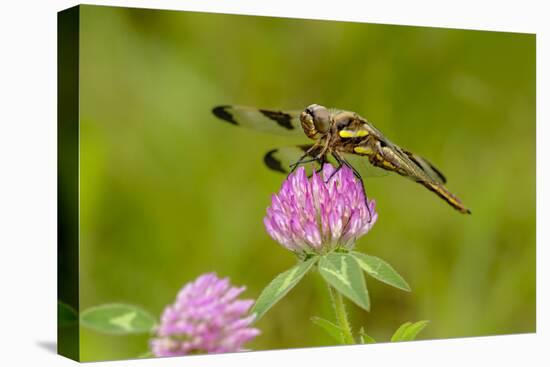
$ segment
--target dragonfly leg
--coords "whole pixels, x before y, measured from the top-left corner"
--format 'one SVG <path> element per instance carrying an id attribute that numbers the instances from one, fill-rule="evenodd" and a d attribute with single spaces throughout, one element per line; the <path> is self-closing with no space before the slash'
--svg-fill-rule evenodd
<path id="1" fill-rule="evenodd" d="M 297 167 L 300 164 L 305 164 L 316 161 L 319 165 L 319 169 L 318 167 L 314 172 L 318 174 L 323 170 L 323 166 L 326 161 L 324 157 L 319 158 L 315 157 L 307 160 L 302 160 L 292 165 L 294 167 L 293 168 L 289 174 L 293 172 Z M 307 178 L 312 178 L 312 174 L 307 176 L 309 177 Z"/>
<path id="2" fill-rule="evenodd" d="M 320 158 L 325 157 L 328 150 L 328 148 L 330 144 L 331 137 L 330 133 L 328 133 L 326 138 L 325 139 L 325 144 L 322 149 L 317 156 L 317 158 L 322 159 Z"/>
<path id="3" fill-rule="evenodd" d="M 335 152 L 332 153 L 332 154 L 339 164 L 339 167 L 333 173 L 329 179 L 344 165 L 351 169 L 357 179 L 360 181 L 364 196 L 365 200 L 365 204 L 367 209 L 369 213 L 369 224 L 372 219 L 372 213 L 369 204 L 366 191 L 365 189 L 364 182 L 361 176 L 357 170 L 348 162 L 342 156 Z"/>
<path id="4" fill-rule="evenodd" d="M 327 162 L 325 156 L 318 158 L 319 167 L 316 171 L 316 173 L 320 173 L 323 169 L 324 164 Z"/>
<path id="5" fill-rule="evenodd" d="M 325 141 L 324 145 L 319 153 L 309 159 L 305 159 L 306 157 L 311 155 L 317 149 L 318 149 L 320 144 L 318 142 L 312 146 L 299 158 L 297 162 L 294 163 L 289 166 L 291 168 L 290 173 L 292 173 L 299 165 L 304 164 L 310 163 L 315 161 L 319 163 L 320 167 L 316 172 L 319 173 L 322 169 L 324 163 L 326 163 L 326 153 L 328 149 L 330 140 L 330 135 Z"/>
<path id="6" fill-rule="evenodd" d="M 304 160 L 305 156 L 301 158 L 296 162 L 290 165 L 291 169 L 290 173 L 292 173 L 299 165 L 306 164 L 311 162 L 318 161 L 318 158 L 314 157 L 309 159 L 305 159 Z"/>
<path id="7" fill-rule="evenodd" d="M 317 144 L 316 144 L 312 146 L 298 159 L 298 161 L 288 166 L 291 168 L 289 174 L 295 171 L 296 168 L 300 165 L 310 163 L 310 162 L 319 161 L 320 157 L 316 156 L 309 159 L 304 159 L 307 157 L 317 148 Z"/>
<path id="8" fill-rule="evenodd" d="M 338 165 L 336 168 L 331 174 L 328 178 L 329 179 L 325 180 L 325 183 L 328 183 L 333 177 L 343 166 L 343 164 L 342 163 L 338 161 L 339 164 Z"/>

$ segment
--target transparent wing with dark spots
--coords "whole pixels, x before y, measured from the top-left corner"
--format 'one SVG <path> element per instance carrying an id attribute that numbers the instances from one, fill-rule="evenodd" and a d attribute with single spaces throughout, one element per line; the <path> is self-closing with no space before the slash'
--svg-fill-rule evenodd
<path id="1" fill-rule="evenodd" d="M 299 161 L 300 159 L 312 146 L 311 144 L 282 147 L 271 150 L 264 155 L 264 164 L 271 170 L 285 174 L 289 174 L 291 170 L 291 165 Z M 319 165 L 315 162 L 303 164 L 310 175 L 313 168 L 319 168 Z M 310 158 L 314 158 L 311 154 Z M 311 153 L 315 155 L 315 152 Z"/>
<path id="2" fill-rule="evenodd" d="M 442 173 L 427 160 L 394 144 L 387 138 L 370 122 L 366 119 L 360 116 L 357 117 L 368 127 L 369 132 L 375 136 L 377 140 L 381 142 L 385 146 L 389 148 L 397 155 L 408 165 L 414 165 L 410 168 L 425 179 L 429 179 L 439 183 L 445 183 L 446 180 Z M 371 165 L 369 161 L 362 158 L 354 158 L 362 162 L 357 164 L 364 167 L 362 168 L 369 172 L 371 177 L 375 177 L 387 175 L 388 171 Z"/>
<path id="3" fill-rule="evenodd" d="M 269 169 L 285 174 L 289 174 L 291 169 L 291 165 L 297 162 L 306 152 L 313 145 L 303 145 L 282 147 L 271 150 L 264 155 L 264 162 Z M 388 171 L 382 169 L 371 165 L 367 158 L 351 154 L 343 154 L 344 158 L 355 168 L 362 177 L 382 177 L 388 175 Z M 319 169 L 320 165 L 316 162 L 302 164 L 310 175 L 313 168 Z M 336 167 L 339 163 L 331 156 L 327 156 L 327 162 Z M 319 152 L 314 150 L 308 155 L 311 159 Z"/>
<path id="4" fill-rule="evenodd" d="M 426 159 L 406 150 L 403 150 L 404 153 L 421 169 L 434 181 L 442 184 L 446 183 L 446 179 L 439 169 L 438 169 Z"/>
<path id="5" fill-rule="evenodd" d="M 263 132 L 286 136 L 305 136 L 299 119 L 301 111 L 285 111 L 264 109 L 252 107 L 224 105 L 226 106 L 217 106 L 212 109 L 212 113 L 220 119 L 231 124 Z"/>

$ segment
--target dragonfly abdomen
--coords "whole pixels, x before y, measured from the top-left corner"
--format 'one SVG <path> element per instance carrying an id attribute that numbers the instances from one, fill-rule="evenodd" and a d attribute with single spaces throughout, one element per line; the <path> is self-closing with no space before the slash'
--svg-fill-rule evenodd
<path id="1" fill-rule="evenodd" d="M 446 187 L 441 184 L 432 182 L 422 181 L 417 181 L 420 183 L 431 191 L 435 193 L 449 204 L 454 208 L 460 212 L 464 214 L 471 214 L 471 211 L 467 208 L 464 205 L 460 200 L 449 191 L 448 191 Z"/>

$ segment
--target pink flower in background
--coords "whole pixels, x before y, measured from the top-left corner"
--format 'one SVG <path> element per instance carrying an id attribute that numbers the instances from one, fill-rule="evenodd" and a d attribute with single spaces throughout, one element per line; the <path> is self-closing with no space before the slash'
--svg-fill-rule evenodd
<path id="1" fill-rule="evenodd" d="M 370 199 L 367 203 L 361 182 L 354 175 L 351 169 L 344 166 L 335 173 L 335 168 L 329 164 L 325 164 L 322 171 L 322 175 L 314 172 L 310 180 L 306 175 L 305 169 L 301 166 L 285 180 L 279 193 L 272 196 L 272 204 L 267 210 L 267 214 L 264 220 L 265 227 L 272 238 L 288 249 L 303 257 L 307 254 L 314 253 L 324 254 L 338 248 L 351 249 L 359 237 L 367 233 L 372 227 L 376 221 L 378 216 L 375 210 L 375 201 Z"/>
<path id="2" fill-rule="evenodd" d="M 166 307 L 162 315 L 160 325 L 156 328 L 155 338 L 151 340 L 151 348 L 154 355 L 159 356 L 172 356 L 192 354 L 234 352 L 243 350 L 243 345 L 258 335 L 260 330 L 249 327 L 255 316 L 246 316 L 254 300 L 238 300 L 237 297 L 244 291 L 246 287 L 233 287 L 227 278 L 219 279 L 215 273 L 208 273 L 199 277 L 194 281 L 187 284 L 178 293 L 175 303 Z"/>

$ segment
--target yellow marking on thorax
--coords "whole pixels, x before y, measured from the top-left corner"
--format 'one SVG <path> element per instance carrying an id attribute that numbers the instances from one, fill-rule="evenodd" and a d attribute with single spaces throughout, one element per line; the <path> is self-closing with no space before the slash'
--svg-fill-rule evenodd
<path id="1" fill-rule="evenodd" d="M 358 154 L 360 154 L 369 155 L 373 153 L 373 150 L 369 147 L 357 146 L 355 147 L 354 148 L 354 152 Z"/>
<path id="2" fill-rule="evenodd" d="M 348 138 L 363 137 L 368 135 L 370 133 L 366 130 L 362 129 L 358 130 L 341 130 L 339 133 L 340 137 L 344 138 Z"/>

